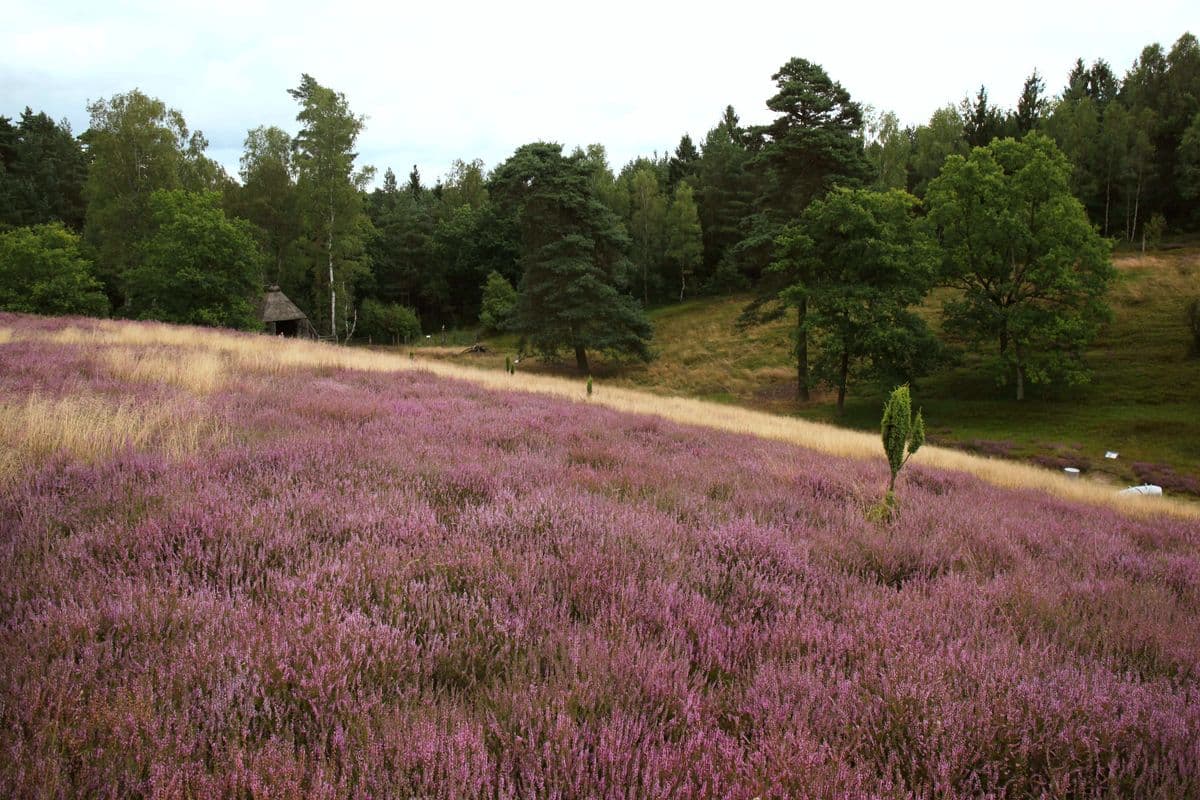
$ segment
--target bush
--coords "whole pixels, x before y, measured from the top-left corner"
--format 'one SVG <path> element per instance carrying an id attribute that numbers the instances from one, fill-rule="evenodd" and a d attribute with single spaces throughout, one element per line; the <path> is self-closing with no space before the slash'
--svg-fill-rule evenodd
<path id="1" fill-rule="evenodd" d="M 385 303 L 372 299 L 363 301 L 360 312 L 359 330 L 374 341 L 397 344 L 415 341 L 421 336 L 421 324 L 414 309 L 393 303 Z"/>
<path id="2" fill-rule="evenodd" d="M 214 192 L 189 192 L 181 190 L 159 190 L 149 197 L 152 231 L 140 246 L 141 262 L 127 273 L 128 313 L 137 318 L 177 323 L 256 330 L 262 328 L 255 307 L 262 291 L 263 259 L 251 225 L 244 220 L 227 217 L 220 205 L 220 195 Z"/>
<path id="3" fill-rule="evenodd" d="M 35 314 L 105 316 L 109 309 L 108 302 L 95 275 L 92 262 L 83 256 L 79 237 L 59 223 L 17 228 L 0 234 L 0 310 Z"/>
<path id="4" fill-rule="evenodd" d="M 909 387 L 905 385 L 895 388 L 885 403 L 881 423 L 882 442 L 889 465 L 890 473 L 890 480 L 883 504 L 889 509 L 895 506 L 894 489 L 896 478 L 900 470 L 910 457 L 925 443 L 925 428 L 922 414 L 919 410 L 914 417 L 912 414 Z"/>
<path id="5" fill-rule="evenodd" d="M 492 270 L 482 288 L 483 292 L 479 320 L 485 330 L 491 332 L 500 332 L 506 329 L 516 305 L 517 293 L 509 281 L 496 271 Z"/>

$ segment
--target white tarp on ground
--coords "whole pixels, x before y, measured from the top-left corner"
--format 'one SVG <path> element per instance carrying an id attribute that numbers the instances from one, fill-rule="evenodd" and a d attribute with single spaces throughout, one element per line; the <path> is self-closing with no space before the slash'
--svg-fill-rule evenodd
<path id="1" fill-rule="evenodd" d="M 1161 496 L 1163 493 L 1161 486 L 1150 484 L 1130 487 L 1119 492 L 1122 495 L 1136 494 Z"/>

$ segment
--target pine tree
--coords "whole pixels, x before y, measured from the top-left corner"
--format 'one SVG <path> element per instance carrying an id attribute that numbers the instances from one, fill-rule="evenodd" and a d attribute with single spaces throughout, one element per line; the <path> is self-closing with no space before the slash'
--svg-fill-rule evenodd
<path id="1" fill-rule="evenodd" d="M 615 215 L 594 195 L 593 172 L 585 157 L 563 157 L 561 144 L 536 143 L 523 146 L 493 172 L 492 186 L 497 199 L 517 217 L 520 231 L 520 261 L 523 270 L 514 325 L 541 352 L 550 356 L 565 349 L 573 352 L 580 373 L 589 373 L 588 349 L 648 359 L 652 328 L 635 301 L 622 290 L 630 267 L 626 254 L 630 242 Z"/>

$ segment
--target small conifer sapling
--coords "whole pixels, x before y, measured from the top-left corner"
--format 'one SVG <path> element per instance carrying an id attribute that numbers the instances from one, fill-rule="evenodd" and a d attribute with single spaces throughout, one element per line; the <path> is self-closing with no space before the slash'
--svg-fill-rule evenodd
<path id="1" fill-rule="evenodd" d="M 920 411 L 912 415 L 910 394 L 908 385 L 895 388 L 885 403 L 881 425 L 882 439 L 890 470 L 890 480 L 884 502 L 889 509 L 895 506 L 894 489 L 897 476 L 900 470 L 911 456 L 921 447 L 925 440 L 925 433 L 923 417 Z"/>
<path id="2" fill-rule="evenodd" d="M 586 392 L 588 397 L 591 397 L 593 393 L 593 381 L 591 376 L 589 375 L 586 386 Z"/>

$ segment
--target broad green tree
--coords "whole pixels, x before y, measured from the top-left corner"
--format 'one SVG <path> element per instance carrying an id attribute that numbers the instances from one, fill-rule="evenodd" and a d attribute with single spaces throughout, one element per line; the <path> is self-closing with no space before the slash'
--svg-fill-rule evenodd
<path id="1" fill-rule="evenodd" d="M 250 222 L 226 217 L 216 192 L 190 192 L 183 190 L 161 190 L 151 195 L 148 203 L 150 232 L 140 245 L 141 257 L 127 275 L 129 313 L 135 317 L 181 323 L 255 330 L 261 327 L 255 312 L 262 289 L 262 257 Z"/>
<path id="2" fill-rule="evenodd" d="M 809 313 L 798 321 L 797 342 L 803 332 L 811 332 L 819 345 L 819 354 L 813 366 L 813 375 L 837 391 L 837 412 L 842 413 L 848 388 L 854 379 L 867 376 L 906 381 L 930 369 L 939 347 L 924 323 L 911 309 L 921 302 L 933 284 L 939 254 L 917 217 L 918 199 L 899 189 L 886 192 L 840 188 L 813 202 L 795 224 L 786 228 L 777 241 L 778 260 L 771 267 L 789 280 L 780 294 L 780 301 L 790 306 L 808 305 Z"/>
<path id="3" fill-rule="evenodd" d="M 561 144 L 535 143 L 522 146 L 493 172 L 494 195 L 515 215 L 520 233 L 520 262 L 523 272 L 513 327 L 542 353 L 552 355 L 565 349 L 574 353 L 579 372 L 589 373 L 588 350 L 599 350 L 614 354 L 650 359 L 651 326 L 634 299 L 623 290 L 629 278 L 628 238 L 615 215 L 594 194 L 593 171 L 584 157 L 563 157 Z"/>
<path id="4" fill-rule="evenodd" d="M 354 332 L 354 293 L 357 283 L 370 274 L 365 243 L 371 234 L 369 221 L 363 210 L 362 191 L 373 175 L 373 168 L 355 169 L 355 145 L 363 127 L 363 118 L 352 113 L 344 95 L 320 84 L 310 75 L 304 74 L 298 87 L 288 92 L 301 105 L 297 118 L 302 126 L 293 143 L 302 233 L 308 245 L 316 325 L 327 330 L 334 341 L 348 339 Z"/>
<path id="5" fill-rule="evenodd" d="M 140 245 L 149 229 L 149 197 L 157 190 L 181 188 L 185 152 L 192 140 L 182 113 L 135 89 L 89 105 L 90 127 L 83 136 L 92 160 L 85 189 L 87 204 L 85 238 L 96 248 L 98 272 L 115 309 L 120 311 L 124 303 L 124 278 L 127 271 L 137 265 Z"/>
<path id="6" fill-rule="evenodd" d="M 946 278 L 961 293 L 944 304 L 945 329 L 973 342 L 993 341 L 999 378 L 1013 380 L 1018 401 L 1025 398 L 1026 385 L 1062 380 L 1073 384 L 1088 379 L 1082 353 L 1109 314 L 1104 295 L 1113 275 L 1108 244 L 1092 227 L 1081 204 L 1070 193 L 1070 165 L 1050 138 L 1035 132 L 1021 140 L 1003 139 L 973 150 L 969 157 L 950 156 L 940 176 L 931 183 L 927 200 L 930 221 L 937 226 L 944 251 Z"/>
<path id="7" fill-rule="evenodd" d="M 785 225 L 798 218 L 813 200 L 839 185 L 857 186 L 870 179 L 870 169 L 864 155 L 862 138 L 863 114 L 861 106 L 817 64 L 794 57 L 772 76 L 779 91 L 766 102 L 769 109 L 779 115 L 772 123 L 753 130 L 759 149 L 754 164 L 764 172 L 764 193 L 760 201 L 763 210 L 748 222 L 746 238 L 737 246 L 741 254 L 750 259 L 773 259 L 773 244 Z M 778 287 L 770 280 L 761 287 L 759 297 L 743 311 L 742 321 L 753 322 L 775 317 L 780 313 Z M 809 399 L 807 327 L 804 320 L 808 308 L 802 296 L 795 305 L 799 329 L 797 348 L 800 400 Z"/>
<path id="8" fill-rule="evenodd" d="M 418 339 L 421 334 L 421 326 L 419 318 L 413 309 L 394 303 L 384 303 L 369 297 L 361 305 L 360 333 L 379 343 L 392 344 L 408 344 Z"/>
<path id="9" fill-rule="evenodd" d="M 56 315 L 74 314 L 103 317 L 108 311 L 108 302 L 95 275 L 94 264 L 84 256 L 80 236 L 58 222 L 28 227 L 15 228 L 0 234 L 0 311 Z"/>

